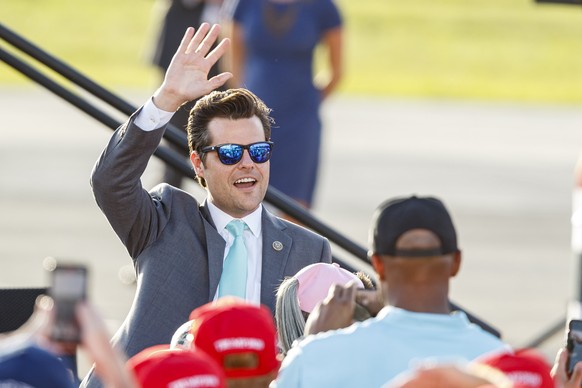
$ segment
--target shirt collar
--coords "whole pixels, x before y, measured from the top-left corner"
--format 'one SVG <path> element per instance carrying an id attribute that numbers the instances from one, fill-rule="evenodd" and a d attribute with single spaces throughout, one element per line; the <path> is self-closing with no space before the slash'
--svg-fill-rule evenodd
<path id="1" fill-rule="evenodd" d="M 385 306 L 377 315 L 378 319 L 382 319 L 387 316 L 396 317 L 406 317 L 404 316 L 413 317 L 421 317 L 426 320 L 441 321 L 451 321 L 451 320 L 459 322 L 461 324 L 466 324 L 470 323 L 470 322 L 467 316 L 464 312 L 460 310 L 454 311 L 448 314 L 426 313 L 418 312 L 414 312 L 393 306 Z"/>
<path id="2" fill-rule="evenodd" d="M 234 220 L 235 218 L 220 209 L 210 201 L 208 199 L 207 203 L 209 212 L 216 227 L 219 232 L 223 231 L 227 224 Z M 247 225 L 249 229 L 255 237 L 259 237 L 261 230 L 261 225 L 262 211 L 263 207 L 261 203 L 257 209 L 250 214 L 242 218 L 242 219 Z"/>

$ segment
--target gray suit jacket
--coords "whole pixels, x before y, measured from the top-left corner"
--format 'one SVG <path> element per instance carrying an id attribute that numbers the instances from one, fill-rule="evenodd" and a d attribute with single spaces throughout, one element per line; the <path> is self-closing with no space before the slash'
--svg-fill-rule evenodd
<path id="1" fill-rule="evenodd" d="M 175 330 L 188 319 L 191 311 L 213 299 L 221 276 L 225 242 L 217 231 L 204 203 L 200 204 L 190 194 L 166 184 L 157 185 L 150 193 L 142 188 L 140 178 L 163 135 L 163 129 L 146 132 L 136 127 L 131 119 L 116 131 L 94 167 L 91 181 L 96 201 L 132 257 L 138 276 L 135 299 L 126 319 L 112 341 L 130 357 L 149 346 L 169 343 Z M 317 262 L 331 262 L 331 251 L 327 239 L 292 223 L 279 219 L 263 208 L 262 223 L 263 238 L 262 259 L 261 302 L 274 311 L 276 289 L 285 276 L 291 276 L 305 266 Z M 101 386 L 91 372 L 85 380 L 91 388 Z M 274 248 L 275 241 L 283 245 L 280 250 Z"/>

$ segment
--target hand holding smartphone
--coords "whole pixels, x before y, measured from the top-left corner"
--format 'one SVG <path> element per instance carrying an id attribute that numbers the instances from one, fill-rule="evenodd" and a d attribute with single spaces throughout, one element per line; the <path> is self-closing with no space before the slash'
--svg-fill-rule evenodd
<path id="1" fill-rule="evenodd" d="M 76 316 L 76 307 L 80 301 L 86 301 L 87 279 L 87 271 L 86 267 L 82 265 L 66 264 L 59 264 L 51 272 L 51 289 L 50 294 L 54 301 L 55 319 L 51 333 L 51 339 L 57 342 L 66 343 L 79 343 L 81 338 L 80 328 Z"/>
<path id="2" fill-rule="evenodd" d="M 567 373 L 569 377 L 571 376 L 575 365 L 582 360 L 582 320 L 571 320 L 568 325 L 569 328 L 567 338 L 567 348 L 568 356 L 566 365 Z"/>

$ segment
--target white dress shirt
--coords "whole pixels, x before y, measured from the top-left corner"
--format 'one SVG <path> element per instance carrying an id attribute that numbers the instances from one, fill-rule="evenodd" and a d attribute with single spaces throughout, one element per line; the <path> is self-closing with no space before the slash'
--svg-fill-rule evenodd
<path id="1" fill-rule="evenodd" d="M 246 287 L 246 301 L 255 304 L 260 304 L 262 261 L 262 204 L 255 211 L 241 219 L 248 226 L 243 233 L 244 242 L 246 247 L 248 264 Z M 226 245 L 223 260 L 227 255 L 234 241 L 234 236 L 225 228 L 228 223 L 235 219 L 215 206 L 212 202 L 207 201 L 209 211 L 219 234 L 226 240 Z M 218 296 L 218 289 L 214 299 L 215 301 Z"/>
<path id="2" fill-rule="evenodd" d="M 159 109 L 153 102 L 151 96 L 143 106 L 141 110 L 135 118 L 134 123 L 141 129 L 148 132 L 161 127 L 169 122 L 175 112 L 170 112 Z"/>

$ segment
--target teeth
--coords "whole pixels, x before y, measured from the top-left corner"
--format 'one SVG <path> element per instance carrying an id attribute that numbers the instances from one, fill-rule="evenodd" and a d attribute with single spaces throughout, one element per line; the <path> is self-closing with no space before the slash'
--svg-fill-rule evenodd
<path id="1" fill-rule="evenodd" d="M 234 182 L 235 184 L 244 183 L 251 183 L 256 181 L 255 179 L 251 178 L 241 178 Z"/>

